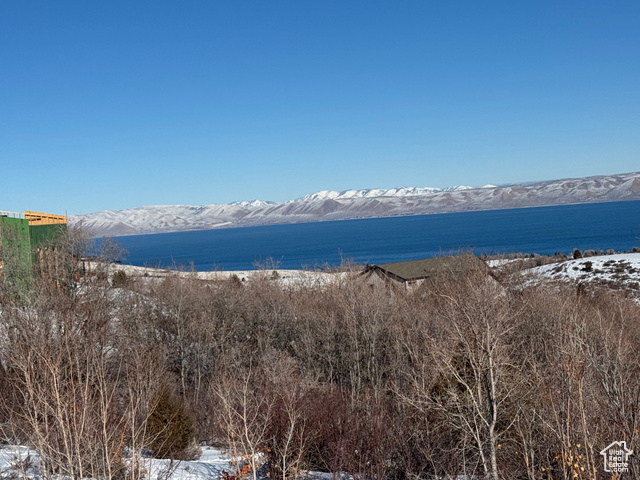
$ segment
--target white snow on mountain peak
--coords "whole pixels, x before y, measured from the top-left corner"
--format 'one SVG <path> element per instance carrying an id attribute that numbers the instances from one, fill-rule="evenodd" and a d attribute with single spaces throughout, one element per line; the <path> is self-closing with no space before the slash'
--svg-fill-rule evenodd
<path id="1" fill-rule="evenodd" d="M 249 200 L 232 202 L 230 205 L 238 206 L 242 207 L 257 208 L 275 204 L 275 202 L 258 200 L 259 199 L 255 199 L 253 200 Z"/>
<path id="2" fill-rule="evenodd" d="M 399 187 L 387 189 L 371 188 L 373 189 L 351 189 L 342 191 L 328 190 L 319 191 L 311 194 L 307 194 L 290 202 L 336 199 L 370 198 L 379 197 L 394 197 L 417 196 L 440 192 L 453 192 L 475 188 L 467 186 L 455 186 L 453 187 L 440 188 L 430 187 Z"/>

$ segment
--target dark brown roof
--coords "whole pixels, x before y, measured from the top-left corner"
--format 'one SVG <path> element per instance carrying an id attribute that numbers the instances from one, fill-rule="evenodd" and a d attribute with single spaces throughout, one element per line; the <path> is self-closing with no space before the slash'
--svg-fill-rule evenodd
<path id="1" fill-rule="evenodd" d="M 370 267 L 381 270 L 385 273 L 400 280 L 409 281 L 449 274 L 454 274 L 466 272 L 475 269 L 487 269 L 486 264 L 480 259 L 473 254 L 464 254 L 460 255 L 440 257 L 410 261 L 381 264 Z"/>

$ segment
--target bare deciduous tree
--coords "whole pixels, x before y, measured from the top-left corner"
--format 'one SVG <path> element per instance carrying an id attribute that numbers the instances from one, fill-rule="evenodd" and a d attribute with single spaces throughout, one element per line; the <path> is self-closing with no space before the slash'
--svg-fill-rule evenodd
<path id="1" fill-rule="evenodd" d="M 245 461 L 249 466 L 253 480 L 258 480 L 258 469 L 261 463 L 261 456 L 268 437 L 268 428 L 272 413 L 273 406 L 259 389 L 259 377 L 252 365 L 245 369 L 237 365 L 227 365 L 224 372 L 219 376 L 218 384 L 213 387 L 213 393 L 219 398 L 221 411 L 220 416 L 220 426 L 226 437 L 232 456 L 236 458 L 237 468 L 241 470 Z"/>

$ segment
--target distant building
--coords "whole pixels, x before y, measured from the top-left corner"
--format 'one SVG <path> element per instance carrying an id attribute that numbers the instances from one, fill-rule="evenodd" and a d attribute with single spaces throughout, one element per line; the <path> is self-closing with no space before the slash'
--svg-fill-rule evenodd
<path id="1" fill-rule="evenodd" d="M 362 273 L 368 284 L 374 286 L 379 285 L 396 286 L 408 289 L 414 288 L 429 279 L 436 280 L 440 278 L 454 279 L 472 272 L 489 273 L 486 263 L 473 254 L 461 254 L 461 255 L 438 257 L 433 258 L 376 265 L 368 265 Z"/>
<path id="2" fill-rule="evenodd" d="M 28 211 L 23 213 L 0 211 L 0 272 L 3 282 L 19 289 L 27 288 L 33 278 L 34 270 L 42 275 L 60 279 L 64 274 L 63 265 L 59 265 L 58 256 L 52 254 L 66 237 L 67 229 L 67 216 Z"/>

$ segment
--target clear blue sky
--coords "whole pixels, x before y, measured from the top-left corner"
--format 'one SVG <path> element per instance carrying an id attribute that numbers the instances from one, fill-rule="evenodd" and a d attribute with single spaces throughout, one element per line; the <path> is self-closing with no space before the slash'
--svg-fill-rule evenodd
<path id="1" fill-rule="evenodd" d="M 375 187 L 477 185 L 640 171 L 640 1 L 384 1 L 366 0 L 100 1 L 4 1 L 0 4 L 0 210 L 38 210 L 77 213 L 159 204 L 209 204 L 256 198 L 283 201 L 319 190 Z"/>

